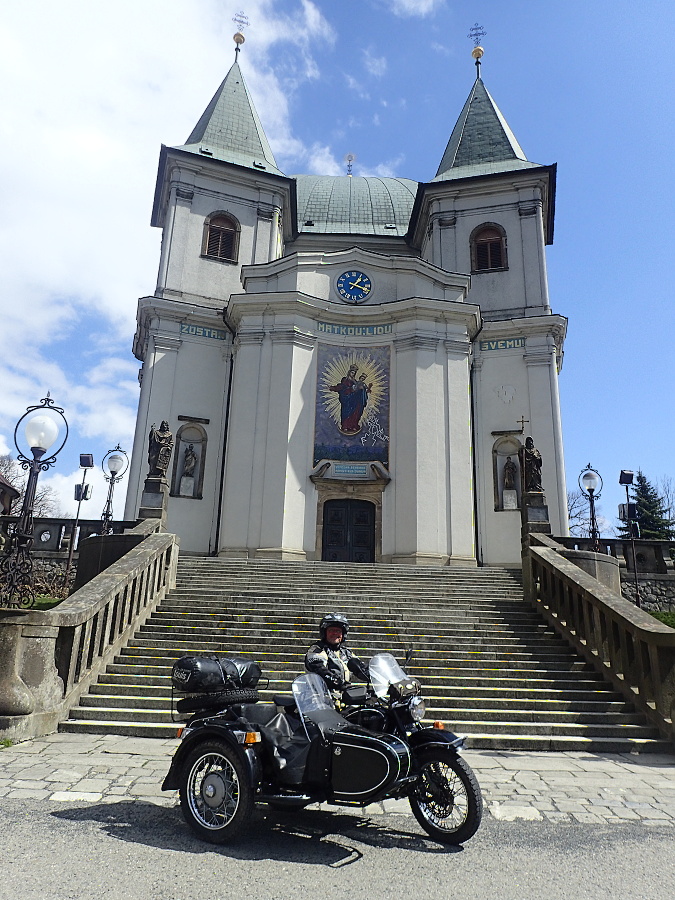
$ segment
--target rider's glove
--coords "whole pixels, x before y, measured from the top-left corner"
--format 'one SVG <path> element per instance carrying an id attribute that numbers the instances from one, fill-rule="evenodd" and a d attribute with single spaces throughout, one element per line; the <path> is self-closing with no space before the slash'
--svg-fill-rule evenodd
<path id="1" fill-rule="evenodd" d="M 342 679 L 338 676 L 332 672 L 329 671 L 323 674 L 324 679 L 330 688 L 339 690 L 342 689 L 344 683 Z"/>

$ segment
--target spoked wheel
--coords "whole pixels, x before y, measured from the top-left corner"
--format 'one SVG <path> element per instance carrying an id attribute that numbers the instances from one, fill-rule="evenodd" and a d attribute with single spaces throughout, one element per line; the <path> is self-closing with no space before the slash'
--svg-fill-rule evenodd
<path id="1" fill-rule="evenodd" d="M 474 835 L 480 824 L 482 816 L 482 798 L 479 786 L 471 769 L 463 759 L 442 748 L 430 748 L 417 753 L 418 762 L 421 768 L 421 778 L 409 800 L 413 814 L 419 823 L 429 835 L 440 842 L 455 845 L 463 843 Z"/>
<path id="2" fill-rule="evenodd" d="M 180 798 L 182 812 L 187 822 L 200 838 L 213 843 L 224 843 L 236 837 L 248 823 L 253 807 L 253 792 L 242 763 L 235 750 L 222 741 L 213 740 L 202 743 L 188 755 L 181 773 Z"/>

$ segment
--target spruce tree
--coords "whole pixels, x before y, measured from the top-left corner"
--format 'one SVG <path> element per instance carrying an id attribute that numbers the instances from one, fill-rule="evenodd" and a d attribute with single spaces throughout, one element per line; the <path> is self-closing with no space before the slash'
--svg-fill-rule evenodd
<path id="1" fill-rule="evenodd" d="M 636 520 L 640 528 L 640 538 L 644 540 L 671 540 L 675 538 L 675 521 L 668 518 L 668 512 L 664 500 L 642 472 L 638 471 L 636 477 L 636 481 L 632 488 L 632 499 L 636 504 Z M 622 524 L 618 530 L 621 537 L 629 537 L 629 528 L 627 524 Z"/>

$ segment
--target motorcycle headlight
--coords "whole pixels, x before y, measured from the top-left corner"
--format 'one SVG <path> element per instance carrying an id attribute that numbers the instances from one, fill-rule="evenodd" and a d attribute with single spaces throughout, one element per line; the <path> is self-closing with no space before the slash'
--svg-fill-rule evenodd
<path id="1" fill-rule="evenodd" d="M 417 696 L 411 699 L 410 704 L 410 712 L 413 720 L 420 721 L 424 718 L 426 711 L 426 705 L 424 701 L 421 697 Z"/>

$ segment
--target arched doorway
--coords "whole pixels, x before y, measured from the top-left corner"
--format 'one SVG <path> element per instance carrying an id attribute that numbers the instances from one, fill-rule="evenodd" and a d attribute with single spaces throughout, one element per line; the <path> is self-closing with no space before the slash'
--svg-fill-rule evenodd
<path id="1" fill-rule="evenodd" d="M 323 509 L 322 561 L 342 562 L 373 563 L 375 559 L 375 505 L 368 501 L 353 499 L 336 499 L 325 501 Z"/>

